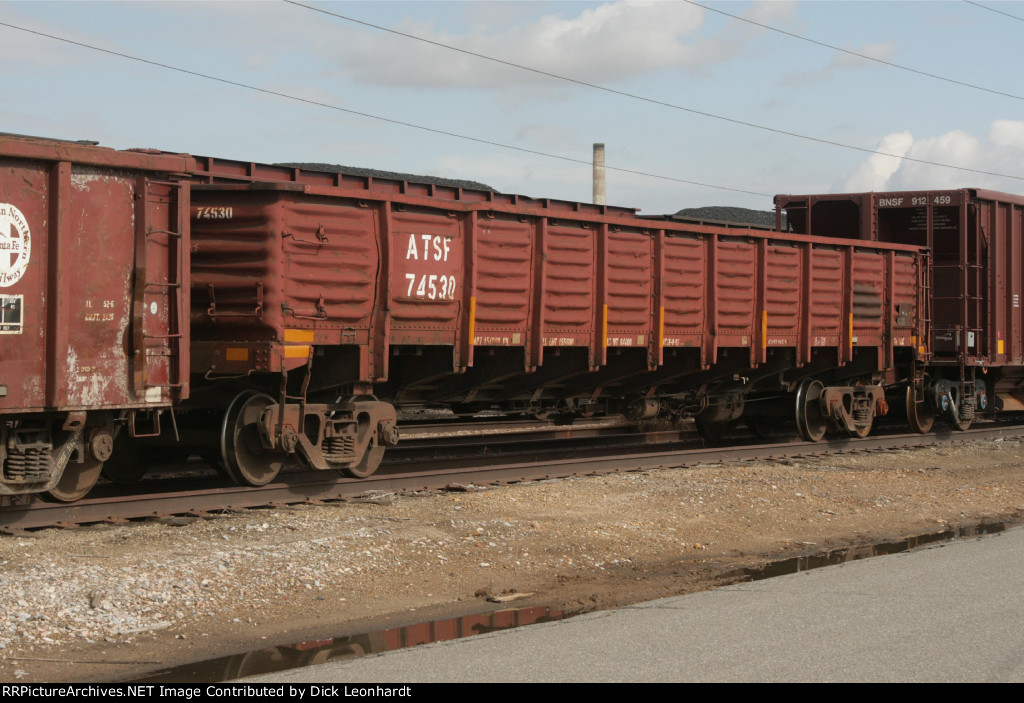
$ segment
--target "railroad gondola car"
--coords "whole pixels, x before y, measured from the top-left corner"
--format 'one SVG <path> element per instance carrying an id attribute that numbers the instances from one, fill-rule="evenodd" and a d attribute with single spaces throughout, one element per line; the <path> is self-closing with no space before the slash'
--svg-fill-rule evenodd
<path id="1" fill-rule="evenodd" d="M 181 179 L 193 170 L 191 159 L 180 155 L 110 150 L 93 145 L 5 135 L 0 136 L 0 468 L 0 495 L 42 493 L 58 500 L 76 500 L 92 487 L 122 435 L 159 434 L 163 411 L 176 407 L 188 396 L 188 183 Z"/>
<path id="2" fill-rule="evenodd" d="M 488 409 L 564 418 L 602 412 L 622 412 L 632 419 L 693 417 L 706 437 L 743 418 L 760 429 L 783 417 L 794 419 L 803 437 L 817 441 L 831 428 L 863 436 L 886 409 L 885 389 L 912 379 L 927 357 L 923 285 L 928 257 L 920 246 L 849 241 L 640 218 L 634 210 L 197 157 L 192 196 L 192 366 L 195 389 L 202 380 L 223 387 L 228 410 L 220 439 L 229 472 L 243 483 L 260 484 L 273 479 L 287 454 L 297 453 L 308 466 L 364 476 L 377 468 L 383 447 L 395 441 L 394 408 L 412 404 L 445 404 L 460 413 Z"/>

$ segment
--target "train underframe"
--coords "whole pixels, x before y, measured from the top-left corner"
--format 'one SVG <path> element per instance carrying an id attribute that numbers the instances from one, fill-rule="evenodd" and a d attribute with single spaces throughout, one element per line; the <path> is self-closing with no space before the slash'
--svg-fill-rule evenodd
<path id="1" fill-rule="evenodd" d="M 770 350 L 767 362 L 752 367 L 748 349 L 719 349 L 717 363 L 705 369 L 693 355 L 673 350 L 662 367 L 648 369 L 639 350 L 614 350 L 605 366 L 591 371 L 584 348 L 552 349 L 541 367 L 524 373 L 521 349 L 479 348 L 476 366 L 452 372 L 450 347 L 394 348 L 389 382 L 372 385 L 348 381 L 327 363 L 311 363 L 299 371 L 193 384 L 193 399 L 183 408 L 56 412 L 0 419 L 0 495 L 39 494 L 48 499 L 69 502 L 85 496 L 101 475 L 119 484 L 132 484 L 144 475 L 149 455 L 200 455 L 241 485 L 261 486 L 273 481 L 288 462 L 359 478 L 375 473 L 387 448 L 398 443 L 397 407 L 441 407 L 463 416 L 486 411 L 499 415 L 523 415 L 567 423 L 579 418 L 619 414 L 634 422 L 668 421 L 678 427 L 691 421 L 706 440 L 714 442 L 742 423 L 761 436 L 793 424 L 804 441 L 818 441 L 830 433 L 865 437 L 878 418 L 895 413 L 916 432 L 930 432 L 937 419 L 963 431 L 978 417 L 1004 408 L 1002 398 L 1024 397 L 1023 379 L 1002 369 L 987 372 L 954 364 L 927 366 L 898 354 L 892 370 L 875 369 L 877 356 L 871 348 L 840 365 L 826 349 L 798 368 L 791 349 Z M 997 382 L 1009 391 L 988 395 Z"/>
<path id="2" fill-rule="evenodd" d="M 697 350 L 667 349 L 665 363 L 656 369 L 645 368 L 644 349 L 609 349 L 607 365 L 595 371 L 587 369 L 586 349 L 554 349 L 535 372 L 523 375 L 519 350 L 504 348 L 477 349 L 477 356 L 488 354 L 485 370 L 453 375 L 446 367 L 447 359 L 436 351 L 422 348 L 392 354 L 392 379 L 378 390 L 398 403 L 447 403 L 457 415 L 469 415 L 488 410 L 567 422 L 597 414 L 620 413 L 632 421 L 669 420 L 677 424 L 692 419 L 703 437 L 714 442 L 727 430 L 743 422 L 762 435 L 785 422 L 795 424 L 802 438 L 816 442 L 832 431 L 862 437 L 870 432 L 876 418 L 887 415 L 891 404 L 906 409 L 906 389 L 913 387 L 910 398 L 918 420 L 915 427 L 922 428 L 925 416 L 935 419 L 930 407 L 943 408 L 950 421 L 965 429 L 974 413 L 960 398 L 984 400 L 984 384 L 971 377 L 946 374 L 934 382 L 906 349 L 897 350 L 892 369 L 879 369 L 877 349 L 857 349 L 848 363 L 838 363 L 835 349 L 817 349 L 808 363 L 797 364 L 794 349 L 769 349 L 764 363 L 751 365 L 749 348 L 719 349 L 714 365 L 702 364 Z M 968 378 L 969 389 L 959 378 Z"/>
<path id="3" fill-rule="evenodd" d="M 113 410 L 46 412 L 0 417 L 0 496 L 38 494 L 47 499 L 60 502 L 74 502 L 89 492 L 102 474 L 116 479 L 120 477 L 119 471 L 131 470 L 132 461 L 123 447 L 128 436 L 160 434 L 160 418 L 163 413 L 173 420 L 173 415 L 168 408 L 137 408 Z"/>

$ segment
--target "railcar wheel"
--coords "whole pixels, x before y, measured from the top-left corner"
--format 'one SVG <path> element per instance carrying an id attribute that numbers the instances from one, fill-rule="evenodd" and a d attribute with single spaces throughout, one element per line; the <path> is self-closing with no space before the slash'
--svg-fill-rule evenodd
<path id="1" fill-rule="evenodd" d="M 221 452 L 225 470 L 229 477 L 239 485 L 262 486 L 272 481 L 279 474 L 287 455 L 281 452 L 264 449 L 260 441 L 257 424 L 264 410 L 277 402 L 269 396 L 255 391 L 243 391 L 231 402 L 223 420 L 221 432 Z"/>
<path id="2" fill-rule="evenodd" d="M 972 420 L 961 420 L 957 421 L 950 421 L 953 428 L 959 431 L 965 431 L 970 428 L 972 424 Z"/>
<path id="3" fill-rule="evenodd" d="M 819 381 L 808 378 L 801 382 L 796 392 L 795 417 L 799 434 L 804 441 L 817 442 L 823 438 L 828 428 L 828 418 L 821 414 L 818 402 L 824 389 L 824 385 Z"/>
<path id="4" fill-rule="evenodd" d="M 125 436 L 128 431 L 123 429 L 115 442 L 113 452 L 102 468 L 102 476 L 117 485 L 128 486 L 136 484 L 144 475 L 149 467 L 149 463 L 142 456 L 135 441 L 130 437 Z"/>
<path id="5" fill-rule="evenodd" d="M 936 414 L 934 408 L 929 408 L 926 402 L 924 389 L 928 386 L 927 375 L 922 380 L 920 386 L 914 383 L 908 384 L 905 397 L 907 421 L 912 431 L 923 434 L 930 432 L 934 425 Z"/>
<path id="6" fill-rule="evenodd" d="M 386 447 L 377 444 L 375 436 L 371 441 L 359 463 L 353 466 L 342 469 L 342 473 L 354 478 L 364 478 L 373 474 L 381 464 Z"/>
<path id="7" fill-rule="evenodd" d="M 103 470 L 104 462 L 88 456 L 82 464 L 69 462 L 56 486 L 41 495 L 46 500 L 56 502 L 69 503 L 77 501 L 85 496 L 96 484 Z"/>

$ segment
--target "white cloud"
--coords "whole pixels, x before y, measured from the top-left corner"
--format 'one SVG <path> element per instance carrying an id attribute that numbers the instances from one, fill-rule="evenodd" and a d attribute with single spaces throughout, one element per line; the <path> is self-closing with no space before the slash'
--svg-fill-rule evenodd
<path id="1" fill-rule="evenodd" d="M 857 192 L 865 191 L 884 190 L 887 183 L 900 167 L 902 160 L 895 158 L 876 154 L 871 156 L 857 168 L 853 175 L 848 178 L 841 190 Z M 878 146 L 877 151 L 904 157 L 913 144 L 913 137 L 909 131 L 886 135 Z"/>
<path id="2" fill-rule="evenodd" d="M 1024 176 L 1024 121 L 998 120 L 993 122 L 987 135 L 980 137 L 956 129 L 941 135 L 915 140 L 908 131 L 885 136 L 878 147 L 879 151 L 898 153 L 913 159 L 960 166 L 992 173 Z M 1021 181 L 998 176 L 940 167 L 913 161 L 903 161 L 872 155 L 849 177 L 838 186 L 839 191 L 944 189 L 968 187 L 980 187 L 1006 191 L 1024 191 Z"/>
<path id="3" fill-rule="evenodd" d="M 997 120 L 993 122 L 989 132 L 989 139 L 994 145 L 1013 148 L 1020 150 L 1024 150 L 1024 122 L 1008 120 Z"/>
<path id="4" fill-rule="evenodd" d="M 499 59 L 590 82 L 606 83 L 669 68 L 697 69 L 732 58 L 754 34 L 764 31 L 734 20 L 719 34 L 712 37 L 697 36 L 707 12 L 689 3 L 625 0 L 588 8 L 571 17 L 555 14 L 513 25 L 478 24 L 462 35 L 436 29 L 433 21 L 406 20 L 395 26 L 396 30 Z M 550 78 L 401 37 L 366 30 L 352 34 L 337 47 L 337 65 L 344 73 L 361 82 L 386 86 L 504 88 L 520 85 L 544 84 Z M 754 3 L 747 13 L 763 19 L 791 14 L 793 3 Z"/>

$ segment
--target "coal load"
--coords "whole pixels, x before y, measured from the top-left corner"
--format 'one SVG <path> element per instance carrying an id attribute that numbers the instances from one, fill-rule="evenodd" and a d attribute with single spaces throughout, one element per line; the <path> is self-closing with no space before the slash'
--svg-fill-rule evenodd
<path id="1" fill-rule="evenodd" d="M 362 177 L 430 184 L 447 187 L 481 191 L 498 192 L 488 185 L 476 181 L 446 178 L 442 177 L 394 172 L 374 169 L 322 163 L 307 163 L 293 162 L 276 164 L 275 165 L 308 170 L 338 173 Z"/>

